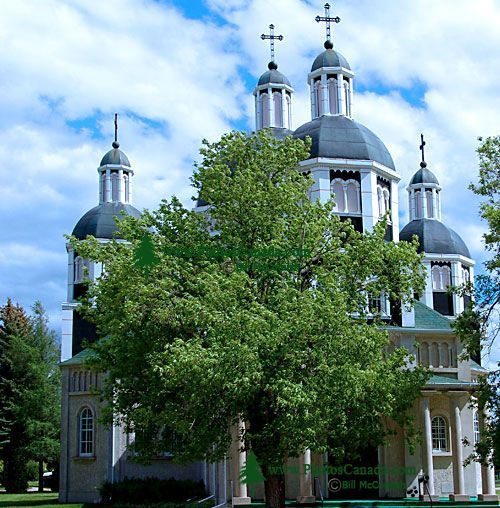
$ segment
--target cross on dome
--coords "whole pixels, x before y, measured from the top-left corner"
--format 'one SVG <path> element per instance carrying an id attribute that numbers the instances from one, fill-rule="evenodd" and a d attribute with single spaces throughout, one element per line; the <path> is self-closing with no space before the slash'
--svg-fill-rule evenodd
<path id="1" fill-rule="evenodd" d="M 268 66 L 270 70 L 271 69 L 277 69 L 277 66 L 275 62 L 275 54 L 274 41 L 277 40 L 282 41 L 285 37 L 282 35 L 274 35 L 274 28 L 275 28 L 274 24 L 270 24 L 269 27 L 270 31 L 269 35 L 264 34 L 260 35 L 262 40 L 269 40 L 270 44 L 271 60 Z"/>
<path id="2" fill-rule="evenodd" d="M 330 17 L 330 4 L 328 3 L 324 4 L 325 13 L 325 17 L 319 16 L 319 15 L 315 17 L 316 22 L 326 22 L 326 41 L 324 45 L 326 49 L 332 49 L 333 45 L 331 41 L 331 22 L 338 23 L 340 22 L 340 18 L 338 16 L 334 17 Z"/>
<path id="3" fill-rule="evenodd" d="M 117 139 L 118 127 L 118 115 L 119 114 L 115 113 L 114 124 L 114 141 L 112 144 L 113 148 L 117 149 L 120 146 Z"/>
<path id="4" fill-rule="evenodd" d="M 419 147 L 420 151 L 421 149 L 422 156 L 421 167 L 426 167 L 427 165 L 425 161 L 424 150 L 426 143 L 424 140 L 424 137 L 422 133 L 421 136 L 421 143 Z"/>

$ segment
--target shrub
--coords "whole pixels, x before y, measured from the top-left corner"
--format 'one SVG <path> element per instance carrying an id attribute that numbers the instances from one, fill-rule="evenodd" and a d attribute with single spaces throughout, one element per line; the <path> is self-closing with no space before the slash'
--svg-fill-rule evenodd
<path id="1" fill-rule="evenodd" d="M 163 480 L 156 478 L 148 478 L 144 479 L 132 478 L 126 478 L 121 482 L 111 484 L 108 482 L 104 483 L 99 490 L 103 502 L 111 503 L 115 505 L 120 504 L 131 506 L 137 505 L 141 506 L 169 502 L 179 502 L 183 503 L 189 499 L 196 498 L 200 499 L 206 497 L 206 491 L 202 481 L 197 482 L 190 480 L 177 480 L 173 478 Z"/>

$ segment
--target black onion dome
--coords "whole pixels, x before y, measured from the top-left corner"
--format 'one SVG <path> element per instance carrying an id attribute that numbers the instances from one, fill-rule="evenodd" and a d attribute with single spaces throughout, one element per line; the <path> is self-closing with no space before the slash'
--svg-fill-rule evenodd
<path id="1" fill-rule="evenodd" d="M 400 233 L 400 240 L 407 241 L 411 241 L 414 234 L 419 238 L 419 245 L 418 252 L 459 255 L 471 258 L 469 250 L 462 238 L 454 231 L 436 219 L 416 219 L 407 224 Z"/>
<path id="2" fill-rule="evenodd" d="M 323 67 L 342 67 L 351 70 L 350 66 L 345 57 L 339 53 L 332 49 L 327 49 L 317 56 L 313 63 L 311 68 L 311 72 L 312 72 Z"/>
<path id="3" fill-rule="evenodd" d="M 131 165 L 128 158 L 122 151 L 117 148 L 113 148 L 105 154 L 101 161 L 100 166 L 109 165 L 107 164 L 116 165 L 121 165 L 131 167 Z"/>
<path id="4" fill-rule="evenodd" d="M 429 183 L 439 185 L 439 181 L 433 172 L 429 170 L 426 166 L 422 165 L 426 163 L 422 163 L 421 167 L 413 176 L 410 182 L 410 185 L 417 184 L 424 184 Z"/>
<path id="5" fill-rule="evenodd" d="M 291 84 L 286 76 L 276 69 L 272 68 L 264 73 L 259 79 L 257 87 L 258 86 L 269 84 L 283 84 L 291 87 Z"/>
<path id="6" fill-rule="evenodd" d="M 294 137 L 304 139 L 309 135 L 312 141 L 311 150 L 311 158 L 320 157 L 365 160 L 373 160 L 395 170 L 395 166 L 392 157 L 382 141 L 370 129 L 351 119 L 341 115 L 324 115 L 301 126 L 294 133 Z"/>
<path id="7" fill-rule="evenodd" d="M 121 211 L 125 211 L 126 215 L 138 218 L 142 215 L 136 208 L 131 205 L 118 202 L 105 202 L 93 208 L 83 215 L 76 225 L 72 234 L 79 239 L 85 239 L 89 234 L 97 238 L 105 239 L 120 238 L 117 234 L 118 226 L 115 221 L 115 217 L 122 219 Z"/>

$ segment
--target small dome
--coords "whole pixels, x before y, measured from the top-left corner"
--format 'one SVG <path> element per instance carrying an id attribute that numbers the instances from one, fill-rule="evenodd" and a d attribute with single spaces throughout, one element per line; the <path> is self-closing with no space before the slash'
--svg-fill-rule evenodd
<path id="1" fill-rule="evenodd" d="M 431 171 L 425 166 L 422 165 L 426 163 L 422 163 L 421 167 L 413 176 L 411 180 L 409 185 L 418 184 L 423 184 L 430 183 L 434 184 L 439 185 L 439 181 L 432 171 Z"/>
<path id="2" fill-rule="evenodd" d="M 369 129 L 351 119 L 341 115 L 324 115 L 301 126 L 294 133 L 294 137 L 304 139 L 308 136 L 312 138 L 311 153 L 311 158 L 320 157 L 365 160 L 373 160 L 395 170 L 394 162 L 389 152 L 381 140 Z"/>
<path id="3" fill-rule="evenodd" d="M 460 236 L 454 231 L 436 219 L 416 219 L 407 224 L 400 233 L 400 240 L 407 241 L 411 241 L 414 234 L 419 237 L 419 245 L 418 252 L 461 255 L 471 259 L 471 256 L 468 248 Z"/>
<path id="4" fill-rule="evenodd" d="M 113 148 L 105 154 L 101 161 L 100 166 L 109 165 L 107 164 L 116 165 L 121 165 L 131 167 L 128 157 L 120 150 L 117 148 Z"/>
<path id="5" fill-rule="evenodd" d="M 125 211 L 126 215 L 138 218 L 142 215 L 136 208 L 131 205 L 118 202 L 105 202 L 93 208 L 83 215 L 76 225 L 72 234 L 79 239 L 85 239 L 89 234 L 97 238 L 105 239 L 120 238 L 116 235 L 118 228 L 114 218 L 122 219 L 121 211 Z"/>
<path id="6" fill-rule="evenodd" d="M 344 56 L 332 49 L 327 49 L 316 57 L 311 68 L 311 72 L 312 72 L 323 67 L 343 67 L 349 70 L 351 70 L 350 66 Z"/>
<path id="7" fill-rule="evenodd" d="M 276 69 L 273 68 L 265 72 L 259 79 L 257 86 L 273 83 L 274 84 L 283 84 L 291 87 L 290 83 L 286 76 Z"/>

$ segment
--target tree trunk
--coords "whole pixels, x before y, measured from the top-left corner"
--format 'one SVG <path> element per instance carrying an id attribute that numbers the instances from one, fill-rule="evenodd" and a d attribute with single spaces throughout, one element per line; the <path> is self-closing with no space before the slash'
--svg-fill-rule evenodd
<path id="1" fill-rule="evenodd" d="M 270 474 L 266 475 L 265 484 L 265 494 L 266 508 L 285 508 L 285 479 L 284 474 Z"/>
<path id="2" fill-rule="evenodd" d="M 44 465 L 43 460 L 39 460 L 38 465 L 38 492 L 43 492 L 44 487 L 43 484 Z"/>

